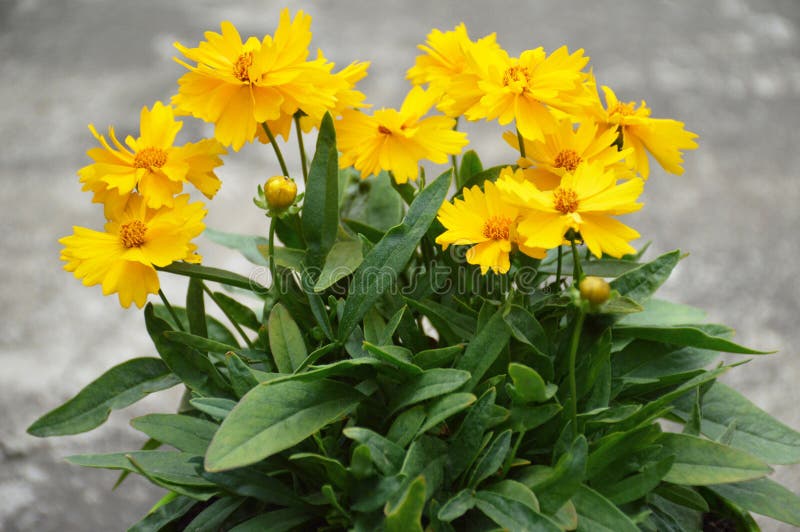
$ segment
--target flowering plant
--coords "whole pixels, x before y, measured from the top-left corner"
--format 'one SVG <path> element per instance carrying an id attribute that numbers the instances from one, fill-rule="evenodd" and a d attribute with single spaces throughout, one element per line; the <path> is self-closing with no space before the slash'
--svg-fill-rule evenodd
<path id="1" fill-rule="evenodd" d="M 598 88 L 583 51 L 532 49 L 512 58 L 490 34 L 474 42 L 463 25 L 430 34 L 407 78 L 414 84 L 400 108 L 369 111 L 356 86 L 369 65 L 356 62 L 338 71 L 321 53 L 309 59 L 311 18 L 284 10 L 274 35 L 244 40 L 227 21 L 192 49 L 176 43 L 186 70 L 171 103 L 142 108 L 139 138 L 92 133 L 100 145 L 87 152 L 93 162 L 78 172 L 82 184 L 104 208 L 104 231 L 79 228 L 61 240 L 65 268 L 84 282 L 141 308 L 158 357 L 137 358 L 116 366 L 28 428 L 34 436 L 74 435 L 102 425 L 110 413 L 159 390 L 183 384 L 186 391 L 177 412 L 145 415 L 130 422 L 148 438 L 139 451 L 71 456 L 72 463 L 141 475 L 167 492 L 134 530 L 495 530 L 701 530 L 716 525 L 756 531 L 751 511 L 800 526 L 800 498 L 768 478 L 772 465 L 800 462 L 800 436 L 716 379 L 739 364 L 716 363 L 720 353 L 764 354 L 735 343 L 726 326 L 707 323 L 700 310 L 652 297 L 683 256 L 676 250 L 646 262 L 631 244 L 640 234 L 616 218 L 637 210 L 652 158 L 667 172 L 681 174 L 683 151 L 696 148 L 695 136 L 678 121 L 652 117 L 646 103 L 621 102 L 609 87 Z M 205 205 L 192 200 L 191 188 L 211 199 L 221 187 L 215 171 L 226 154 L 256 140 L 272 145 L 283 173 L 253 185 L 256 204 L 270 219 L 267 237 L 205 231 L 209 239 L 239 251 L 270 274 L 246 276 L 201 264 L 194 238 L 204 232 Z M 485 169 L 457 124 L 461 118 L 516 126 L 502 135 L 514 155 L 505 164 Z M 186 114 L 214 124 L 214 138 L 177 146 L 175 140 Z M 284 163 L 278 139 L 293 135 L 299 140 L 303 194 Z M 185 306 L 171 305 L 158 280 L 164 273 L 189 277 Z M 420 163 L 448 163 L 453 167 L 429 181 Z M 303 138 L 316 128 L 316 146 L 309 163 Z M 217 306 L 229 326 L 207 314 L 206 304 Z"/>

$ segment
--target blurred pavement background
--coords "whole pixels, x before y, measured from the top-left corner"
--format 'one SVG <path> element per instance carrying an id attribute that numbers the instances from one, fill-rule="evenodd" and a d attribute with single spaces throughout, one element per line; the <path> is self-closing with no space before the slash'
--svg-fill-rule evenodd
<path id="1" fill-rule="evenodd" d="M 287 2 L 293 13 L 301 7 L 313 15 L 314 45 L 341 67 L 354 60 L 372 60 L 369 77 L 359 86 L 376 106 L 398 106 L 408 88 L 403 76 L 431 28 L 447 30 L 464 20 L 473 39 L 497 31 L 499 41 L 512 55 L 535 46 L 585 48 L 600 82 L 612 86 L 623 100 L 646 99 L 656 116 L 680 119 L 699 135 L 700 150 L 687 153 L 684 176 L 653 172 L 645 194 L 646 208 L 629 220 L 653 245 L 649 256 L 678 247 L 690 254 L 660 294 L 707 310 L 711 319 L 736 327 L 738 341 L 750 346 L 781 351 L 732 372 L 727 380 L 776 417 L 796 428 L 800 427 L 800 328 L 798 324 L 798 224 L 800 217 L 800 4 L 795 0 L 738 0 L 676 1 L 600 0 L 476 2 L 466 0 L 373 2 L 342 0 L 335 2 Z M 93 122 L 101 131 L 113 123 L 120 134 L 137 134 L 140 108 L 171 96 L 184 69 L 172 61 L 174 40 L 194 47 L 205 30 L 219 30 L 219 21 L 232 20 L 244 35 L 273 33 L 282 3 L 270 1 L 144 0 L 133 2 L 90 0 L 0 0 L 0 280 L 0 529 L 7 531 L 123 530 L 138 519 L 161 496 L 160 491 L 133 477 L 111 494 L 115 473 L 71 467 L 62 458 L 73 453 L 121 451 L 138 447 L 145 439 L 128 426 L 129 419 L 149 411 L 173 411 L 179 399 L 175 390 L 155 395 L 124 411 L 113 413 L 107 426 L 86 435 L 41 440 L 25 435 L 25 428 L 40 414 L 57 406 L 111 366 L 133 357 L 153 355 L 140 312 L 120 309 L 115 297 L 103 298 L 98 287 L 87 289 L 60 267 L 57 239 L 71 232 L 71 225 L 101 228 L 102 212 L 79 187 L 75 171 L 89 162 L 84 152 L 95 144 L 86 126 Z M 224 183 L 206 218 L 210 227 L 231 232 L 264 233 L 266 224 L 259 210 L 247 207 L 258 183 L 279 171 L 269 148 L 257 144 L 228 157 L 219 174 Z M 472 143 L 489 165 L 513 161 L 513 154 L 496 136 L 496 126 L 468 125 Z M 248 274 L 250 266 L 232 253 L 201 239 L 204 262 Z M 776 478 L 800 492 L 800 468 L 779 468 Z M 206 125 L 187 120 L 180 143 L 211 133 Z M 162 276 L 163 289 L 174 300 L 182 299 L 182 280 Z M 764 519 L 765 531 L 792 529 Z"/>

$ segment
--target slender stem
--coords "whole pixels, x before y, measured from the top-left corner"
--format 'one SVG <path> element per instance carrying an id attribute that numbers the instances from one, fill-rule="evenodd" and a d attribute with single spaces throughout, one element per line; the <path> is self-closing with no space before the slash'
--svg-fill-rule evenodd
<path id="1" fill-rule="evenodd" d="M 522 158 L 526 158 L 526 153 L 525 148 L 524 139 L 521 134 L 518 128 L 517 130 L 517 136 L 519 147 L 520 154 Z"/>
<path id="2" fill-rule="evenodd" d="M 286 164 L 281 151 L 267 123 L 262 123 L 262 127 L 267 135 L 272 146 L 276 154 L 281 170 L 285 176 L 290 177 Z"/>
<path id="3" fill-rule="evenodd" d="M 584 277 L 575 241 L 575 239 L 571 239 L 571 246 L 574 265 L 573 273 L 573 277 L 574 283 L 579 283 Z"/>
<path id="4" fill-rule="evenodd" d="M 573 426 L 573 433 L 578 434 L 577 415 L 577 402 L 576 365 L 576 356 L 584 320 L 585 314 L 582 308 L 579 308 L 577 319 L 571 340 L 569 355 L 569 379 L 570 401 L 570 413 Z"/>
<path id="5" fill-rule="evenodd" d="M 556 278 L 556 288 L 559 289 L 561 282 L 562 265 L 563 255 L 563 248 L 560 244 L 558 247 L 557 265 Z"/>
<path id="6" fill-rule="evenodd" d="M 275 225 L 276 227 L 275 219 L 270 220 L 268 247 L 268 256 L 270 271 L 272 278 L 272 288 L 275 293 L 276 298 L 280 298 L 280 291 L 278 288 L 278 280 L 277 267 L 275 263 L 275 246 L 274 242 L 275 238 Z"/>
<path id="7" fill-rule="evenodd" d="M 306 155 L 303 138 L 303 134 L 301 129 L 300 120 L 300 116 L 296 113 L 294 117 L 296 133 L 298 141 L 301 162 L 301 166 L 303 175 L 304 183 L 307 182 L 308 176 L 308 172 Z"/>
<path id="8" fill-rule="evenodd" d="M 185 332 L 185 330 L 177 314 L 169 302 L 165 295 L 163 291 L 159 288 L 158 293 L 164 305 L 175 322 L 179 330 Z"/>
<path id="9" fill-rule="evenodd" d="M 228 313 L 223 305 L 221 305 L 218 299 L 212 291 L 204 284 L 201 285 L 204 291 L 224 314 L 244 340 L 247 345 L 250 349 L 254 349 L 254 346 L 247 335 L 233 317 Z"/>
<path id="10" fill-rule="evenodd" d="M 511 451 L 504 465 L 502 477 L 505 478 L 505 476 L 508 472 L 515 458 L 523 438 L 526 432 L 524 430 L 519 433 L 517 438 Z"/>
<path id="11" fill-rule="evenodd" d="M 458 168 L 457 159 L 456 155 L 451 155 L 451 162 L 453 170 L 453 175 L 455 179 L 456 183 L 460 182 L 459 181 L 458 176 Z"/>

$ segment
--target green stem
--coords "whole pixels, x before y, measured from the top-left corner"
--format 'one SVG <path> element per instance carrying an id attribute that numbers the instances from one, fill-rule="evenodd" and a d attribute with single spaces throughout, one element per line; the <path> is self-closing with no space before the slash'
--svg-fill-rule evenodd
<path id="1" fill-rule="evenodd" d="M 270 222 L 268 244 L 268 256 L 270 271 L 272 278 L 272 284 L 271 288 L 275 293 L 276 300 L 280 298 L 280 290 L 278 286 L 278 280 L 277 267 L 275 263 L 275 228 L 276 224 L 274 219 L 271 219 Z"/>
<path id="2" fill-rule="evenodd" d="M 517 438 L 511 451 L 504 465 L 503 470 L 502 478 L 504 478 L 508 472 L 516 456 L 521 443 L 526 431 L 523 430 L 519 433 Z"/>
<path id="3" fill-rule="evenodd" d="M 275 152 L 280 166 L 284 176 L 290 177 L 286 164 L 281 151 L 277 143 L 275 138 L 266 122 L 262 123 L 262 127 L 266 134 Z"/>
<path id="4" fill-rule="evenodd" d="M 569 354 L 569 380 L 570 402 L 570 414 L 573 426 L 573 433 L 578 435 L 577 412 L 577 402 L 576 365 L 576 357 L 585 315 L 583 309 L 579 307 L 577 320 L 572 335 Z"/>
<path id="5" fill-rule="evenodd" d="M 521 134 L 518 128 L 516 132 L 517 133 L 517 137 L 518 141 L 520 154 L 522 158 L 526 158 L 526 154 L 524 142 L 524 139 Z"/>
<path id="6" fill-rule="evenodd" d="M 556 288 L 559 289 L 561 282 L 562 267 L 563 253 L 563 248 L 560 244 L 558 247 L 557 263 L 556 278 Z"/>
<path id="7" fill-rule="evenodd" d="M 573 280 L 576 284 L 580 282 L 584 277 L 575 241 L 575 239 L 571 239 L 571 246 L 574 265 L 573 270 Z"/>
<path id="8" fill-rule="evenodd" d="M 250 349 L 254 349 L 254 346 L 247 335 L 236 321 L 226 310 L 223 305 L 221 305 L 219 301 L 213 292 L 203 283 L 201 283 L 202 287 L 204 291 L 224 314 L 244 340 L 247 345 Z"/>
<path id="9" fill-rule="evenodd" d="M 169 302 L 165 295 L 163 291 L 159 287 L 158 293 L 164 305 L 171 316 L 175 322 L 176 325 L 180 331 L 185 332 L 185 330 L 177 314 Z"/>
<path id="10" fill-rule="evenodd" d="M 300 155 L 301 161 L 301 166 L 303 175 L 304 183 L 307 182 L 308 176 L 308 172 L 306 155 L 303 138 L 303 134 L 301 128 L 300 121 L 300 117 L 297 113 L 294 117 L 296 133 L 298 141 Z"/>

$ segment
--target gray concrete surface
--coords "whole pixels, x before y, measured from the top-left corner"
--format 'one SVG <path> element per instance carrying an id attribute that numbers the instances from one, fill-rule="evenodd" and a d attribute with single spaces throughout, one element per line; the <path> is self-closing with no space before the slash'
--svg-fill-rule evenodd
<path id="1" fill-rule="evenodd" d="M 450 29 L 463 19 L 474 38 L 495 30 L 511 54 L 543 44 L 549 51 L 562 44 L 586 49 L 598 77 L 626 99 L 645 98 L 658 115 L 680 119 L 700 135 L 700 150 L 687 154 L 684 177 L 654 173 L 647 185 L 645 209 L 631 220 L 657 252 L 679 247 L 691 254 L 663 292 L 672 299 L 707 308 L 712 319 L 737 327 L 741 343 L 781 351 L 778 355 L 757 359 L 728 379 L 766 410 L 793 427 L 800 427 L 800 351 L 798 260 L 800 136 L 800 4 L 795 0 L 619 1 L 605 0 L 506 2 L 439 1 L 367 2 L 288 3 L 293 10 L 303 7 L 313 14 L 314 43 L 341 66 L 354 59 L 374 61 L 363 87 L 372 104 L 396 106 L 407 89 L 403 76 L 430 28 Z M 68 466 L 61 458 L 71 453 L 135 449 L 144 439 L 127 426 L 129 418 L 152 410 L 171 411 L 178 399 L 174 392 L 162 393 L 112 417 L 108 425 L 85 436 L 38 440 L 23 433 L 34 418 L 65 400 L 107 368 L 133 356 L 151 355 L 140 312 L 123 310 L 96 288 L 87 289 L 60 268 L 57 239 L 69 233 L 72 225 L 101 226 L 101 212 L 79 188 L 74 172 L 88 161 L 83 152 L 94 144 L 85 125 L 115 124 L 120 132 L 134 132 L 141 106 L 171 96 L 182 69 L 171 60 L 175 38 L 192 45 L 222 20 L 231 19 L 245 35 L 272 32 L 281 4 L 270 1 L 200 1 L 0 0 L 0 280 L 0 529 L 8 531 L 122 530 L 144 512 L 160 494 L 135 478 L 110 494 L 115 474 Z M 264 231 L 264 221 L 257 209 L 246 209 L 256 184 L 278 170 L 268 149 L 256 145 L 226 159 L 222 190 L 211 206 L 208 223 L 218 229 L 251 233 Z M 507 160 L 511 154 L 493 135 L 493 127 L 469 126 L 474 145 L 491 165 Z M 248 264 L 208 242 L 201 243 L 208 263 L 248 273 Z M 780 468 L 777 478 L 800 492 L 800 468 Z M 181 137 L 190 141 L 210 131 L 202 124 L 188 123 Z M 165 292 L 179 299 L 183 283 L 163 276 Z M 772 521 L 762 520 L 765 531 L 791 530 Z"/>

